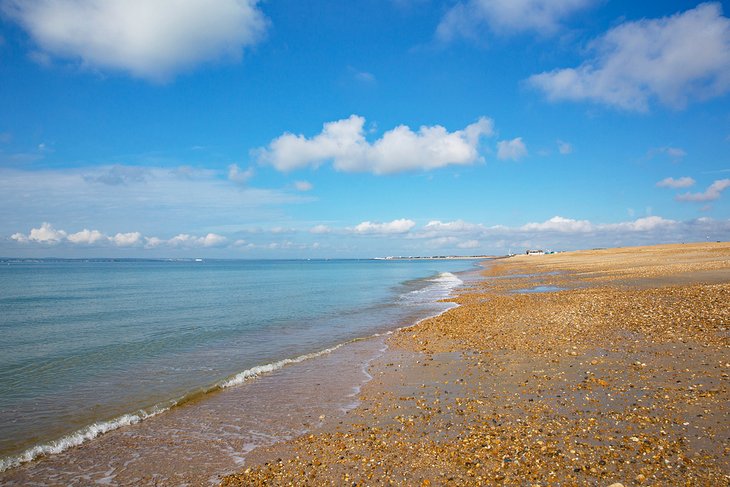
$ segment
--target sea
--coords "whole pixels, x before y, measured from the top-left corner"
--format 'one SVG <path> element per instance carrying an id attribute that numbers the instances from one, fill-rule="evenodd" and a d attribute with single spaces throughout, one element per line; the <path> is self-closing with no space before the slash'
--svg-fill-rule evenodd
<path id="1" fill-rule="evenodd" d="M 370 379 L 367 365 L 386 349 L 385 337 L 394 330 L 447 310 L 455 304 L 442 302 L 476 270 L 477 260 L 142 260 L 0 260 L 0 483 L 4 485 L 132 485 L 143 484 L 186 485 L 215 484 L 219 475 L 241 468 L 249 451 L 309 431 L 329 416 L 355 408 L 360 387 Z"/>

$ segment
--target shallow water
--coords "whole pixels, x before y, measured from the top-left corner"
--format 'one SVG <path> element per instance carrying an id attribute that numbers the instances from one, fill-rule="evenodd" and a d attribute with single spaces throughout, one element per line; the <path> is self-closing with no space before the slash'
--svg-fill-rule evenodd
<path id="1" fill-rule="evenodd" d="M 0 447 L 5 468 L 47 453 L 51 456 L 22 468 L 8 470 L 0 480 L 46 478 L 66 472 L 56 483 L 88 483 L 93 471 L 95 481 L 132 482 L 148 471 L 144 465 L 163 466 L 162 460 L 148 461 L 165 452 L 164 441 L 173 441 L 185 459 L 173 455 L 166 479 L 178 478 L 198 447 L 200 455 L 221 442 L 227 464 L 211 466 L 210 473 L 232 468 L 248 449 L 304 428 L 303 411 L 285 409 L 311 395 L 310 411 L 322 407 L 334 411 L 346 409 L 352 387 L 364 381 L 362 365 L 379 351 L 360 342 L 339 346 L 353 339 L 389 330 L 443 310 L 450 305 L 436 302 L 462 281 L 448 272 L 472 268 L 470 261 L 306 261 L 272 262 L 239 261 L 189 262 L 132 261 L 118 262 L 71 262 L 15 262 L 0 270 L 0 327 L 5 335 L 0 347 Z M 318 370 L 333 360 L 347 365 L 334 381 L 325 375 L 330 392 L 314 394 Z M 191 403 L 87 443 L 89 439 L 182 402 Z M 116 441 L 132 445 L 133 457 L 118 458 Z M 258 433 L 246 424 L 255 417 L 255 424 L 279 424 Z M 263 372 L 269 375 L 251 382 L 251 378 Z M 70 465 L 84 466 L 76 475 Z M 301 374 L 286 387 L 287 379 Z"/>

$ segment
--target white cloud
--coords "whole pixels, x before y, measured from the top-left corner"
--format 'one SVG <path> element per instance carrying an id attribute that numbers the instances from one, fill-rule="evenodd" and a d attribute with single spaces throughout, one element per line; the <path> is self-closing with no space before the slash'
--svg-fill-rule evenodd
<path id="1" fill-rule="evenodd" d="M 575 233 L 588 232 L 592 230 L 592 224 L 586 220 L 577 220 L 566 218 L 559 216 L 555 216 L 544 222 L 540 223 L 529 223 L 522 226 L 520 230 L 527 231 L 545 231 L 566 232 Z"/>
<path id="2" fill-rule="evenodd" d="M 297 181 L 294 183 L 296 190 L 304 192 L 309 191 L 313 189 L 313 185 L 310 182 L 306 181 Z"/>
<path id="3" fill-rule="evenodd" d="M 574 149 L 573 148 L 573 147 L 570 143 L 560 140 L 557 141 L 558 149 L 559 153 L 563 155 L 567 155 L 572 153 Z"/>
<path id="4" fill-rule="evenodd" d="M 729 187 L 730 187 L 730 179 L 721 179 L 713 182 L 704 192 L 698 193 L 686 193 L 676 196 L 676 201 L 704 202 L 713 201 L 719 199 L 723 191 Z"/>
<path id="5" fill-rule="evenodd" d="M 241 184 L 245 183 L 254 176 L 254 169 L 251 167 L 245 170 L 241 170 L 237 164 L 232 164 L 228 166 L 228 179 L 233 182 Z"/>
<path id="6" fill-rule="evenodd" d="M 103 234 L 97 230 L 93 230 L 83 229 L 82 231 L 68 235 L 67 238 L 69 242 L 80 244 L 93 244 L 97 242 L 102 241 L 108 240 L 108 237 Z"/>
<path id="7" fill-rule="evenodd" d="M 696 181 L 693 178 L 684 176 L 677 179 L 671 178 L 673 177 L 668 177 L 656 183 L 656 186 L 658 187 L 675 188 L 673 189 L 682 188 L 686 188 L 694 185 Z"/>
<path id="8" fill-rule="evenodd" d="M 382 223 L 375 223 L 368 221 L 363 222 L 354 227 L 353 231 L 358 234 L 401 234 L 406 233 L 412 229 L 416 224 L 413 220 L 405 219 L 398 219 L 390 222 Z"/>
<path id="9" fill-rule="evenodd" d="M 217 234 L 212 233 L 208 233 L 206 236 L 201 238 L 200 241 L 201 245 L 205 247 L 210 247 L 219 246 L 227 242 L 227 238 Z"/>
<path id="10" fill-rule="evenodd" d="M 146 237 L 144 238 L 145 242 L 145 248 L 154 248 L 159 247 L 165 244 L 165 241 L 157 237 Z"/>
<path id="11" fill-rule="evenodd" d="M 428 233 L 460 233 L 476 231 L 484 228 L 483 226 L 476 224 L 466 222 L 462 220 L 457 220 L 449 222 L 444 222 L 437 220 L 431 220 L 423 228 L 424 231 Z"/>
<path id="12" fill-rule="evenodd" d="M 648 158 L 651 158 L 658 154 L 662 154 L 667 156 L 676 162 L 685 157 L 687 154 L 685 150 L 681 148 L 668 146 L 664 147 L 655 148 L 651 149 L 648 153 Z"/>
<path id="13" fill-rule="evenodd" d="M 670 228 L 676 226 L 677 222 L 673 220 L 664 218 L 657 216 L 647 216 L 649 217 L 640 218 L 634 221 L 628 222 L 624 222 L 613 224 L 604 224 L 595 226 L 597 230 L 608 231 L 618 231 L 623 230 L 631 232 L 645 232 L 653 230 Z"/>
<path id="14" fill-rule="evenodd" d="M 510 140 L 499 141 L 497 145 L 497 157 L 501 160 L 505 160 L 510 159 L 515 161 L 527 156 L 528 153 L 527 148 L 521 137 L 517 137 L 517 138 Z"/>
<path id="15" fill-rule="evenodd" d="M 351 66 L 347 68 L 349 72 L 352 75 L 353 79 L 361 83 L 368 84 L 372 84 L 376 83 L 376 77 L 372 73 L 365 71 L 360 71 Z"/>
<path id="16" fill-rule="evenodd" d="M 576 68 L 560 69 L 535 75 L 528 79 L 531 84 L 544 91 L 550 100 L 590 100 L 626 110 L 647 111 L 652 98 L 673 108 L 681 108 L 694 99 L 704 100 L 724 94 L 730 89 L 730 19 L 723 17 L 720 3 L 705 3 L 685 12 L 662 18 L 627 22 L 614 28 L 591 44 L 595 57 Z"/>
<path id="17" fill-rule="evenodd" d="M 128 233 L 118 233 L 109 239 L 114 243 L 114 244 L 121 247 L 125 247 L 137 245 L 142 240 L 142 235 L 138 232 L 130 232 Z"/>
<path id="18" fill-rule="evenodd" d="M 320 224 L 313 227 L 308 231 L 313 234 L 327 234 L 332 232 L 331 228 L 325 225 Z"/>
<path id="19" fill-rule="evenodd" d="M 65 231 L 54 229 L 50 223 L 44 222 L 40 228 L 35 228 L 31 229 L 30 234 L 24 239 L 27 241 L 55 244 L 61 242 L 67 235 Z"/>
<path id="20" fill-rule="evenodd" d="M 267 148 L 262 148 L 257 151 L 260 162 L 272 165 L 281 172 L 310 167 L 317 167 L 331 160 L 335 169 L 347 172 L 371 172 L 375 174 L 384 174 L 416 170 L 430 170 L 453 164 L 471 164 L 480 159 L 478 145 L 480 138 L 493 134 L 493 121 L 484 117 L 462 130 L 449 132 L 442 126 L 421 126 L 416 133 L 407 126 L 402 125 L 384 133 L 381 138 L 372 143 L 366 141 L 364 128 L 365 118 L 353 114 L 348 118 L 324 124 L 322 132 L 311 138 L 287 133 L 273 140 Z"/>
<path id="21" fill-rule="evenodd" d="M 49 223 L 45 222 L 38 228 L 32 228 L 28 235 L 21 233 L 15 233 L 10 238 L 20 243 L 29 243 L 34 242 L 44 244 L 57 244 L 64 242 L 79 245 L 89 245 L 99 243 L 111 243 L 118 246 L 130 246 L 135 245 L 140 242 L 141 236 L 140 232 L 122 233 L 118 233 L 112 237 L 108 236 L 97 230 L 84 229 L 78 232 L 70 234 L 63 230 L 57 230 Z"/>
<path id="22" fill-rule="evenodd" d="M 268 23 L 257 6 L 257 0 L 154 0 L 3 0 L 2 9 L 25 28 L 43 53 L 79 61 L 86 67 L 124 71 L 136 77 L 157 81 L 164 80 L 203 62 L 224 58 L 238 60 L 244 48 L 259 42 Z"/>
<path id="23" fill-rule="evenodd" d="M 467 0 L 457 4 L 448 11 L 441 21 L 436 32 L 437 38 L 443 41 L 450 41 L 458 37 L 477 37 L 481 26 L 486 25 L 489 29 L 497 34 L 504 35 L 528 32 L 534 32 L 544 36 L 551 35 L 559 31 L 562 23 L 568 17 L 597 3 L 595 0 Z"/>

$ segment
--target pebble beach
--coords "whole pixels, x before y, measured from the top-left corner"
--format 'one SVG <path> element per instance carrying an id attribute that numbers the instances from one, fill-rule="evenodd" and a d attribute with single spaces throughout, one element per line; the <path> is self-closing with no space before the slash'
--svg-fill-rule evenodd
<path id="1" fill-rule="evenodd" d="M 301 437 L 252 452 L 241 472 L 222 478 L 222 485 L 597 485 L 730 485 L 730 378 L 730 243 L 700 243 L 595 250 L 533 256 L 523 255 L 483 262 L 484 270 L 452 299 L 460 306 L 391 335 L 387 352 L 370 367 L 371 381 L 361 390 L 359 406 L 341 418 L 322 418 L 323 426 Z"/>

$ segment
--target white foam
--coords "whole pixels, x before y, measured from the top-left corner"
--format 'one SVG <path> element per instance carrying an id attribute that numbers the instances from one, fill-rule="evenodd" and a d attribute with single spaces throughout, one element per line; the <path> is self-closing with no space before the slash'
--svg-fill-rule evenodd
<path id="1" fill-rule="evenodd" d="M 221 384 L 221 388 L 225 388 L 239 385 L 262 374 L 272 372 L 281 368 L 287 365 L 298 363 L 330 353 L 342 347 L 346 343 L 342 343 L 327 349 L 303 355 L 290 359 L 289 358 L 263 365 L 253 367 L 237 374 L 230 379 Z"/>
<path id="2" fill-rule="evenodd" d="M 43 444 L 37 445 L 24 451 L 24 452 L 17 456 L 0 459 L 0 472 L 16 467 L 23 463 L 29 462 L 39 457 L 52 454 L 58 454 L 95 438 L 102 434 L 115 430 L 124 426 L 135 424 L 169 409 L 169 407 L 156 407 L 149 411 L 141 410 L 136 413 L 123 415 L 108 421 L 94 423 L 75 432 L 56 440 Z"/>
<path id="3" fill-rule="evenodd" d="M 167 406 L 156 406 L 149 411 L 141 410 L 135 413 L 125 414 L 111 420 L 94 423 L 75 432 L 56 440 L 30 448 L 17 456 L 0 459 L 0 473 L 42 456 L 61 453 L 73 447 L 78 446 L 103 434 L 125 426 L 132 425 L 168 410 L 178 402 L 172 402 Z M 291 364 L 299 363 L 331 353 L 352 342 L 393 334 L 393 329 L 382 333 L 376 333 L 368 337 L 351 340 L 320 351 L 281 360 L 271 363 L 253 367 L 235 375 L 218 386 L 210 389 L 233 387 L 242 384 L 263 374 L 272 372 Z M 434 302 L 449 296 L 451 291 L 464 282 L 451 272 L 444 272 L 427 281 L 434 283 L 422 289 L 412 291 L 401 297 L 401 302 L 406 301 L 417 302 L 421 304 L 428 301 Z M 454 303 L 443 303 L 443 307 L 434 314 L 418 320 L 415 324 L 441 314 L 458 305 Z M 373 378 L 367 371 L 370 361 L 362 366 L 367 377 L 366 382 Z M 397 328 L 399 330 L 413 325 Z M 359 395 L 359 389 L 353 396 Z"/>

